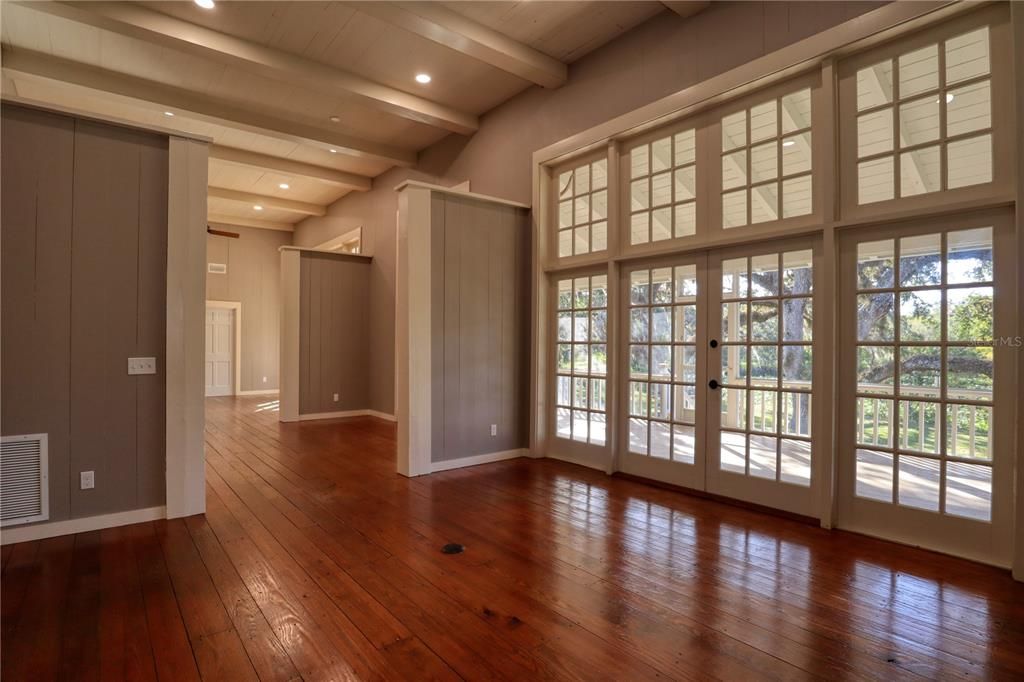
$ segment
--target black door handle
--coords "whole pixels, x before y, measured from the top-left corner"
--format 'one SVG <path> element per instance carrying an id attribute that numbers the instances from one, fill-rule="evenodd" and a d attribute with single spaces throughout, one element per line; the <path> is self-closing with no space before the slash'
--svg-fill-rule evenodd
<path id="1" fill-rule="evenodd" d="M 717 380 L 711 379 L 708 384 L 709 388 L 710 388 L 714 390 L 719 388 L 719 384 Z"/>
<path id="2" fill-rule="evenodd" d="M 711 339 L 709 343 L 709 344 L 711 348 L 715 348 L 719 345 L 717 340 L 713 339 Z"/>

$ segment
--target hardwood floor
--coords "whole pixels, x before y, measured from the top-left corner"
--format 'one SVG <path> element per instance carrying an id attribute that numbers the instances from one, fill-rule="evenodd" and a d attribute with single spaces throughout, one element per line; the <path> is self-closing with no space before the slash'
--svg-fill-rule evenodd
<path id="1" fill-rule="evenodd" d="M 6 680 L 91 679 L 95 680 L 490 679 L 971 679 L 1024 679 L 1024 585 L 989 567 L 658 489 L 555 461 L 514 460 L 407 480 L 394 473 L 395 426 L 369 417 L 281 426 L 269 398 L 220 398 L 207 401 L 208 510 L 206 515 L 5 546 L 2 555 L 2 676 Z M 463 543 L 467 551 L 447 556 L 438 550 L 447 542 Z"/>

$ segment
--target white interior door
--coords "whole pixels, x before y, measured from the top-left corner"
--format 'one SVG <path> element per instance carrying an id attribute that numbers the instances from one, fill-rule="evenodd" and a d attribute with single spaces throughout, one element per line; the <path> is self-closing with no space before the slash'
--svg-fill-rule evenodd
<path id="1" fill-rule="evenodd" d="M 817 516 L 815 505 L 814 447 L 812 415 L 821 398 L 812 391 L 814 384 L 814 265 L 819 247 L 816 239 L 773 242 L 715 251 L 709 255 L 708 274 L 708 382 L 701 388 L 708 397 L 706 491 L 807 516 Z"/>
<path id="2" fill-rule="evenodd" d="M 205 396 L 218 396 L 233 395 L 234 359 L 233 355 L 234 345 L 234 310 L 225 308 L 207 308 L 206 315 Z"/>
<path id="3" fill-rule="evenodd" d="M 838 523 L 841 527 L 1008 567 L 1012 557 L 1014 446 L 1013 421 L 1020 389 L 1014 382 L 1017 348 L 1014 337 L 1015 270 L 1012 222 L 999 215 L 929 221 L 918 225 L 854 230 L 841 243 L 841 275 Z"/>

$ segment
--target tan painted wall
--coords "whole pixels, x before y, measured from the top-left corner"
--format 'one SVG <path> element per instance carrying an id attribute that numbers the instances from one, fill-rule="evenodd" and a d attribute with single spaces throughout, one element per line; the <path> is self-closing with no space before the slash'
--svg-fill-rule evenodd
<path id="1" fill-rule="evenodd" d="M 370 338 L 367 332 L 370 259 L 363 257 L 303 252 L 300 259 L 299 415 L 369 409 L 369 364 Z M 338 400 L 332 398 L 337 392 Z"/>
<path id="2" fill-rule="evenodd" d="M 240 377 L 241 391 L 279 389 L 279 372 L 280 256 L 278 247 L 291 244 L 291 233 L 279 231 L 230 226 L 225 226 L 224 230 L 235 231 L 241 236 L 237 239 L 207 234 L 207 262 L 227 264 L 227 274 L 206 273 L 206 300 L 239 301 L 242 309 Z"/>
<path id="3" fill-rule="evenodd" d="M 432 380 L 432 461 L 436 462 L 524 447 L 527 443 L 529 339 L 529 213 L 524 209 L 435 193 L 432 199 L 431 237 L 432 241 L 431 300 Z M 491 436 L 490 425 L 496 425 L 497 435 Z"/>
<path id="4" fill-rule="evenodd" d="M 165 360 L 168 150 L 166 137 L 5 105 L 2 116 L 2 410 L 3 435 L 49 432 L 50 521 L 162 505 L 165 498 Z M 157 375 L 127 376 L 128 356 L 156 356 Z M 95 490 L 79 490 L 79 471 L 95 470 Z"/>
<path id="5" fill-rule="evenodd" d="M 313 246 L 356 227 L 363 226 L 364 252 L 374 257 L 370 281 L 371 312 L 370 329 L 372 347 L 370 396 L 373 409 L 393 412 L 394 360 L 395 243 L 397 199 L 393 188 L 407 178 L 450 186 L 469 179 L 472 191 L 530 204 L 533 151 L 685 88 L 857 16 L 885 3 L 861 2 L 718 2 L 686 21 L 667 10 L 571 65 L 567 84 L 552 91 L 535 86 L 483 116 L 479 131 L 471 137 L 452 135 L 420 153 L 417 169 L 395 169 L 375 179 L 371 192 L 349 194 L 330 207 L 327 216 L 309 218 L 300 223 L 293 239 L 296 246 Z"/>

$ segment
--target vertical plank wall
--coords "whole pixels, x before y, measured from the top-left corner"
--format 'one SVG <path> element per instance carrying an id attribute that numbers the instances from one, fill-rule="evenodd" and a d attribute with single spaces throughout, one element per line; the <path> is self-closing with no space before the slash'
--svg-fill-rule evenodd
<path id="1" fill-rule="evenodd" d="M 527 443 L 529 342 L 529 213 L 524 209 L 463 197 L 434 193 L 432 201 L 433 304 L 432 310 L 434 417 L 432 439 L 432 460 L 436 462 L 526 447 Z M 491 436 L 491 424 L 497 426 L 497 435 Z"/>
<path id="2" fill-rule="evenodd" d="M 4 106 L 2 116 L 2 271 L 2 434 L 49 433 L 50 521 L 162 505 L 165 498 L 165 386 L 163 362 L 166 316 L 167 139 L 159 136 L 19 107 Z M 150 376 L 127 376 L 127 357 L 156 356 L 158 373 Z M 95 489 L 79 490 L 79 471 L 95 471 Z"/>
<path id="3" fill-rule="evenodd" d="M 207 235 L 207 262 L 227 265 L 227 274 L 206 273 L 206 300 L 241 302 L 241 333 L 240 390 L 245 391 L 273 390 L 279 388 L 280 288 L 280 259 L 279 246 L 291 245 L 291 234 L 283 231 L 239 227 L 231 225 L 222 228 L 240 234 L 238 239 L 212 235 Z"/>
<path id="4" fill-rule="evenodd" d="M 369 313 L 368 306 L 370 257 L 339 254 L 302 252 L 300 263 L 299 415 L 305 415 L 369 409 Z M 339 400 L 332 399 L 336 392 Z"/>

